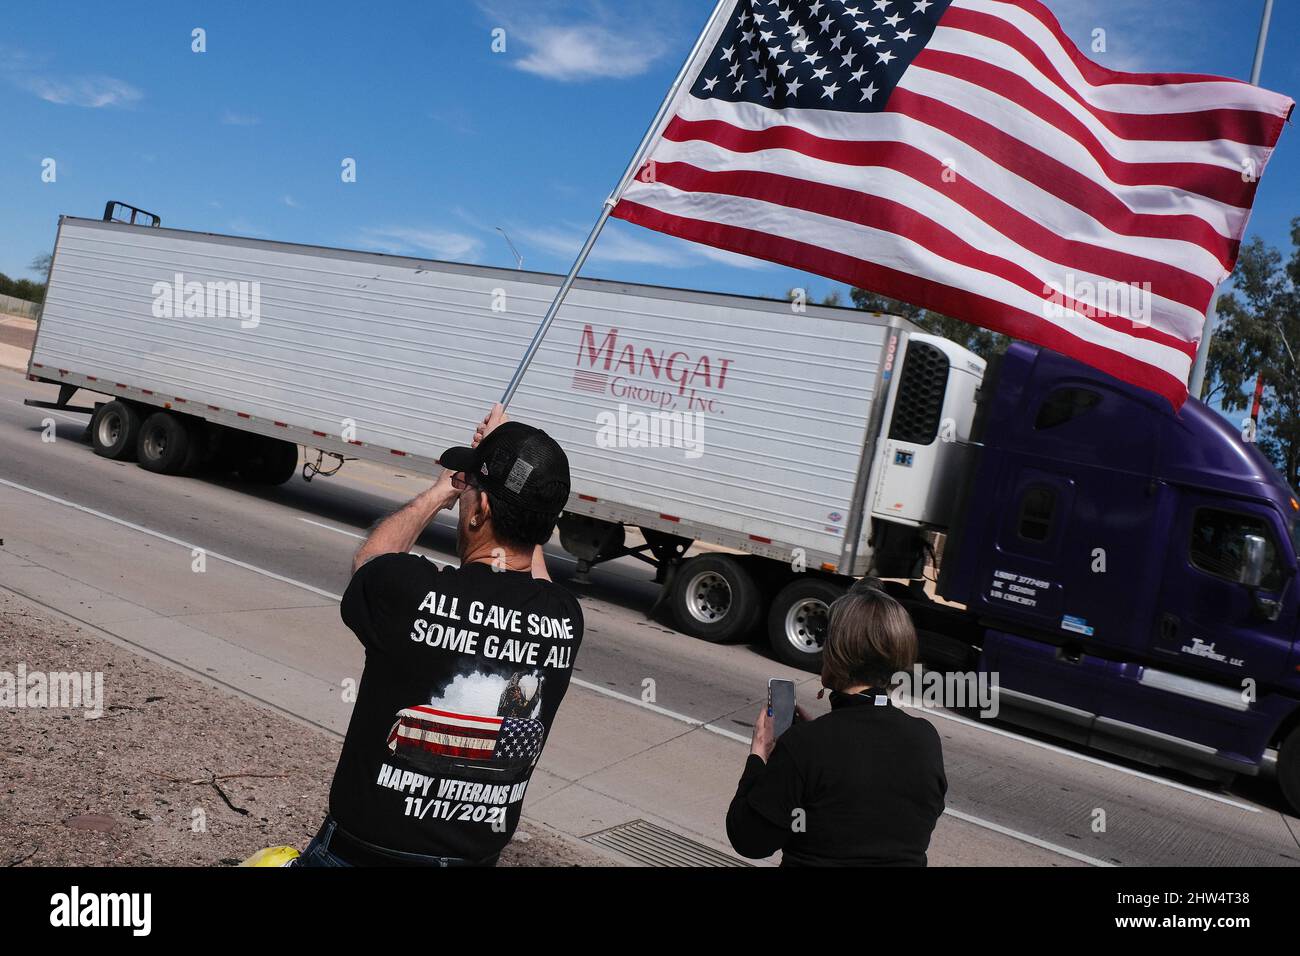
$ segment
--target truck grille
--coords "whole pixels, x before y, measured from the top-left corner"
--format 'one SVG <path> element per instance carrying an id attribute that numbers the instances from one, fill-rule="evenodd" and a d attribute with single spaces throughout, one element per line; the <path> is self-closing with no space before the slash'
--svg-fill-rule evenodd
<path id="1" fill-rule="evenodd" d="M 900 381 L 888 439 L 927 446 L 934 441 L 939 429 L 949 371 L 949 363 L 945 353 L 930 344 L 913 340 L 909 342 Z"/>

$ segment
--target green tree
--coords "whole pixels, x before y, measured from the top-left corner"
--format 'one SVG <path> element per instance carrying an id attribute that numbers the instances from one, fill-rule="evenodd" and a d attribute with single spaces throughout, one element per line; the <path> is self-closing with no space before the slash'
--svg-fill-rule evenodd
<path id="1" fill-rule="evenodd" d="M 1203 400 L 1218 403 L 1227 412 L 1247 412 L 1252 402 L 1257 378 L 1262 372 L 1265 388 L 1258 438 L 1259 446 L 1293 487 L 1300 485 L 1300 365 L 1296 364 L 1300 347 L 1300 216 L 1291 222 L 1291 254 L 1285 262 L 1281 253 L 1256 237 L 1242 247 L 1232 279 L 1232 288 L 1219 299 L 1217 324 L 1211 344 Z"/>
<path id="2" fill-rule="evenodd" d="M 0 272 L 0 294 L 6 295 L 36 303 L 43 303 L 45 294 L 45 285 L 25 279 L 14 280 Z"/>
<path id="3" fill-rule="evenodd" d="M 928 333 L 948 339 L 966 348 L 985 359 L 989 359 L 1005 350 L 1012 341 L 1009 337 L 957 319 L 859 288 L 853 288 L 850 294 L 853 304 L 863 310 L 901 316 L 913 322 Z"/>
<path id="4" fill-rule="evenodd" d="M 809 303 L 813 301 L 806 289 L 795 287 L 787 290 L 785 297 L 788 301 Z M 833 290 L 822 298 L 818 304 L 831 307 L 841 307 L 843 303 L 841 293 L 837 290 Z"/>

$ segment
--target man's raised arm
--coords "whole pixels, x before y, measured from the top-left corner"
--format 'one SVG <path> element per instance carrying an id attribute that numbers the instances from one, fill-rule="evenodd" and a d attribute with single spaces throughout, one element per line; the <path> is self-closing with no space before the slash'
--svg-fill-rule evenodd
<path id="1" fill-rule="evenodd" d="M 353 573 L 370 560 L 385 554 L 410 552 L 421 534 L 441 511 L 448 510 L 456 503 L 458 494 L 451 482 L 451 472 L 444 471 L 437 483 L 419 495 L 402 508 L 376 524 L 354 556 L 352 566 Z"/>

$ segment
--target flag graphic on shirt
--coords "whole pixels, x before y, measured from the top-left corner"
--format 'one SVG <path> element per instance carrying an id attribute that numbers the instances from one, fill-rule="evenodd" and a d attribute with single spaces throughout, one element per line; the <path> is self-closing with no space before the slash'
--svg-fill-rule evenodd
<path id="1" fill-rule="evenodd" d="M 1055 349 L 1181 404 L 1211 297 L 1234 266 L 1259 179 L 1294 103 L 1291 99 L 1235 80 L 1203 75 L 1118 73 L 1099 67 L 1076 49 L 1045 5 L 1035 0 L 741 0 L 715 21 L 637 176 L 622 196 L 612 215 L 676 236 L 830 277 Z"/>
<path id="2" fill-rule="evenodd" d="M 450 758 L 456 761 L 471 761 L 504 768 L 530 764 L 540 753 L 546 729 L 541 722 L 530 718 L 468 715 L 422 706 L 401 710 L 388 738 L 388 749 L 393 754 L 414 759 L 419 763 L 427 764 L 430 758 Z"/>

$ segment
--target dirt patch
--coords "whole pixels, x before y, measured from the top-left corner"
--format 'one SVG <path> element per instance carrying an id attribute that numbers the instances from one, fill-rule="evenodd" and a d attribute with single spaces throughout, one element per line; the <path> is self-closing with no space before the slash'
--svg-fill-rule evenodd
<path id="1" fill-rule="evenodd" d="M 341 740 L 124 649 L 0 589 L 0 670 L 13 675 L 76 671 L 102 674 L 102 714 L 88 720 L 86 706 L 0 708 L 0 866 L 233 865 L 265 847 L 283 844 L 304 847 L 321 823 Z M 609 865 L 609 859 L 526 818 L 502 858 L 502 865 L 527 866 Z M 93 677 L 85 696 L 94 699 Z"/>

